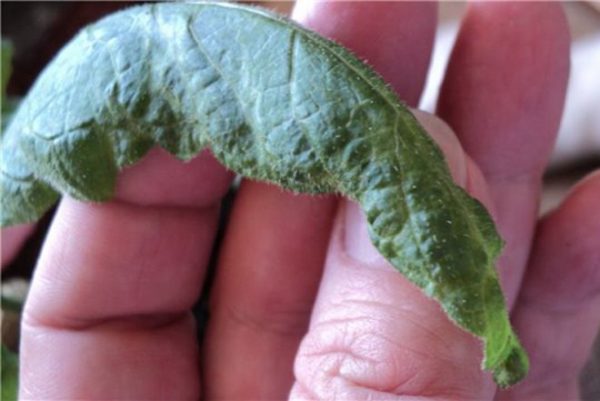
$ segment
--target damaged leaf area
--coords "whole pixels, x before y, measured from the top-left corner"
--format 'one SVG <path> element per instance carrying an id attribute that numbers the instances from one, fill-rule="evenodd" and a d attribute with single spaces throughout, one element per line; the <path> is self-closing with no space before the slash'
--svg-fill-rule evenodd
<path id="1" fill-rule="evenodd" d="M 87 201 L 105 201 L 112 197 L 118 170 L 139 160 L 156 144 L 186 161 L 208 146 L 226 167 L 248 178 L 274 183 L 293 191 L 307 193 L 340 193 L 359 202 L 367 217 L 372 242 L 396 269 L 438 302 L 457 325 L 481 338 L 485 344 L 484 368 L 493 372 L 496 382 L 503 387 L 519 381 L 528 371 L 527 357 L 512 330 L 494 266 L 503 244 L 489 215 L 482 205 L 453 183 L 442 154 L 408 110 L 381 78 L 344 48 L 286 20 L 256 9 L 229 4 L 149 4 L 114 14 L 82 30 L 45 69 L 22 104 L 2 138 L 2 226 L 37 220 L 63 194 Z"/>

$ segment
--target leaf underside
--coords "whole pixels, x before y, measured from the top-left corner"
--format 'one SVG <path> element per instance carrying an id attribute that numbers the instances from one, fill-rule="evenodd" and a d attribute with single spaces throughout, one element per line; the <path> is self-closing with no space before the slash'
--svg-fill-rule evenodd
<path id="1" fill-rule="evenodd" d="M 118 170 L 137 161 L 155 144 L 186 161 L 208 146 L 225 166 L 248 178 L 275 183 L 291 191 L 311 193 L 341 193 L 359 202 L 367 216 L 372 242 L 394 267 L 440 303 L 453 322 L 485 340 L 484 368 L 491 370 L 499 386 L 508 386 L 523 378 L 528 368 L 527 358 L 511 328 L 494 265 L 503 244 L 486 209 L 453 183 L 441 152 L 382 79 L 345 49 L 289 21 L 256 9 L 227 4 L 177 4 L 140 5 L 113 15 L 83 30 L 63 49 L 39 77 L 2 139 L 2 226 L 37 220 L 63 193 L 81 200 L 104 201 L 111 198 Z"/>

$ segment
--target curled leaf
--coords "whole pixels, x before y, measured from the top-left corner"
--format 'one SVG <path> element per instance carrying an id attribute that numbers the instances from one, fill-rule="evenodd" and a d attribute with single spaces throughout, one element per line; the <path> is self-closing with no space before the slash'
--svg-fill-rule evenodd
<path id="1" fill-rule="evenodd" d="M 156 143 L 182 159 L 189 159 L 207 146 L 225 166 L 249 178 L 272 182 L 295 191 L 312 193 L 339 192 L 359 202 L 367 216 L 371 239 L 380 252 L 403 274 L 441 304 L 450 318 L 485 341 L 485 368 L 491 370 L 502 387 L 519 381 L 527 371 L 527 358 L 511 328 L 494 265 L 503 244 L 486 209 L 453 183 L 442 154 L 411 114 L 379 76 L 342 47 L 288 21 L 256 9 L 227 4 L 155 4 L 132 8 L 111 16 L 83 30 L 46 68 L 18 111 L 2 142 L 2 225 L 35 220 L 63 193 L 79 199 L 101 201 L 111 198 L 117 173 L 122 167 L 136 162 Z"/>

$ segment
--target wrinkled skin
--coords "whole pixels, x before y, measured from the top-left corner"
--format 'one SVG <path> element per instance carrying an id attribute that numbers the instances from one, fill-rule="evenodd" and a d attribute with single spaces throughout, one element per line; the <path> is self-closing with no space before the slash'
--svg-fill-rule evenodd
<path id="1" fill-rule="evenodd" d="M 207 335 L 204 344 L 197 344 L 190 310 L 201 289 L 215 231 L 219 203 L 233 177 L 206 152 L 184 165 L 158 149 L 120 176 L 117 200 L 97 206 L 66 199 L 61 203 L 42 252 L 25 309 L 21 348 L 21 397 L 25 399 L 236 399 L 261 400 L 290 399 L 405 400 L 568 400 L 577 399 L 577 374 L 583 365 L 600 320 L 600 253 L 597 234 L 600 230 L 600 173 L 592 174 L 576 186 L 557 209 L 538 220 L 537 211 L 541 177 L 559 125 L 568 74 L 569 34 L 559 4 L 482 3 L 470 6 L 452 56 L 438 106 L 439 119 L 419 112 L 419 118 L 443 149 L 456 181 L 488 206 L 508 244 L 498 266 L 516 330 L 531 355 L 531 372 L 525 381 L 509 391 L 498 391 L 487 373 L 480 370 L 481 343 L 449 322 L 439 307 L 392 269 L 370 245 L 363 216 L 354 204 L 332 197 L 296 196 L 264 184 L 246 181 L 242 184 L 220 256 Z M 437 12 L 433 3 L 299 3 L 293 16 L 301 23 L 348 46 L 378 70 L 411 106 L 417 104 L 429 64 Z M 25 235 L 3 231 L 4 252 L 14 253 Z"/>

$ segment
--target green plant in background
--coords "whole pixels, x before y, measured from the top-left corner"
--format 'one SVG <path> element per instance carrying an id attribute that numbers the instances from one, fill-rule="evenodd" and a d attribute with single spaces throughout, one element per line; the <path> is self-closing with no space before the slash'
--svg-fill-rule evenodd
<path id="1" fill-rule="evenodd" d="M 12 45 L 7 41 L 2 38 L 1 43 L 1 90 L 0 94 L 1 98 L 1 116 L 2 120 L 1 125 L 1 132 L 3 132 L 9 121 L 12 113 L 16 107 L 16 100 L 9 100 L 6 95 L 6 91 L 8 83 L 12 70 L 11 60 L 12 56 Z"/>
<path id="2" fill-rule="evenodd" d="M 12 54 L 12 48 L 9 42 L 2 39 L 1 42 L 1 91 L 3 98 L 6 93 L 7 86 L 12 70 L 11 60 Z"/>
<path id="3" fill-rule="evenodd" d="M 2 388 L 0 394 L 2 401 L 9 401 L 17 399 L 18 387 L 18 355 L 8 350 L 3 344 L 1 347 L 1 356 L 2 360 L 1 365 L 2 370 L 1 373 L 1 384 Z"/>
<path id="4" fill-rule="evenodd" d="M 152 146 L 159 145 L 185 161 L 207 146 L 224 165 L 248 178 L 271 182 L 293 191 L 312 193 L 339 192 L 359 202 L 366 214 L 373 243 L 392 265 L 430 296 L 438 300 L 450 318 L 461 327 L 482 338 L 485 344 L 484 368 L 492 371 L 499 386 L 509 386 L 527 374 L 528 359 L 512 330 L 494 266 L 503 244 L 486 209 L 453 182 L 442 154 L 405 106 L 376 74 L 344 48 L 279 17 L 237 4 L 156 4 L 130 8 L 86 28 L 67 45 L 47 67 L 24 100 L 2 140 L 2 225 L 35 221 L 63 194 L 82 200 L 104 201 L 112 197 L 117 171 L 138 161 Z"/>
<path id="5" fill-rule="evenodd" d="M 16 400 L 18 393 L 18 372 L 19 368 L 18 359 L 18 353 L 11 351 L 16 349 L 18 341 L 18 327 L 24 300 L 24 294 L 15 293 L 16 286 L 14 281 L 9 284 L 3 280 L 0 292 L 0 304 L 1 310 L 0 314 L 2 322 L 1 369 L 1 383 L 0 400 L 5 401 Z M 19 283 L 26 283 L 23 279 Z"/>
<path id="6" fill-rule="evenodd" d="M 1 129 L 3 133 L 4 131 L 10 121 L 11 116 L 18 106 L 18 99 L 8 97 L 6 94 L 7 85 L 12 72 L 12 67 L 11 63 L 12 55 L 12 47 L 11 43 L 3 39 L 1 41 L 1 109 L 1 116 L 2 118 Z"/>

